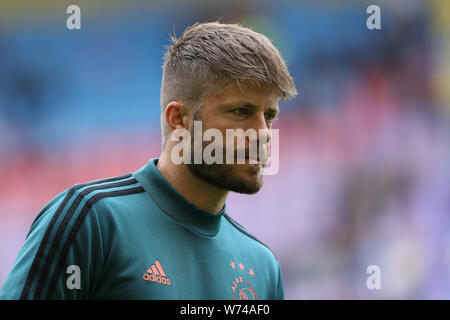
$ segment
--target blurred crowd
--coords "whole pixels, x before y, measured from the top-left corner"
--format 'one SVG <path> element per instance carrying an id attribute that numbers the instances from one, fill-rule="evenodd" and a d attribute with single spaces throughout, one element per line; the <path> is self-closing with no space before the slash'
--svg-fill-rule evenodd
<path id="1" fill-rule="evenodd" d="M 280 104 L 281 114 L 276 126 L 280 131 L 280 169 L 277 175 L 264 177 L 264 188 L 254 196 L 231 194 L 227 203 L 228 213 L 271 248 L 281 263 L 287 299 L 450 299 L 450 108 L 436 93 L 435 73 L 442 62 L 436 58 L 441 42 L 435 36 L 434 10 L 424 2 L 411 1 L 407 10 L 382 2 L 382 30 L 368 30 L 365 25 L 367 3 L 351 2 L 340 4 L 329 2 L 250 2 L 246 4 L 193 1 L 173 12 L 163 5 L 142 7 L 100 16 L 77 33 L 56 27 L 58 22 L 43 19 L 37 28 L 13 26 L 0 28 L 0 173 L 3 178 L 0 188 L 0 287 L 10 269 L 32 221 L 41 208 L 57 194 L 74 184 L 137 170 L 160 151 L 159 97 L 162 57 L 171 32 L 181 33 L 185 27 L 197 21 L 217 20 L 242 23 L 268 35 L 286 59 L 299 91 L 299 98 Z M 381 290 L 368 290 L 366 268 L 375 264 L 381 269 Z"/>

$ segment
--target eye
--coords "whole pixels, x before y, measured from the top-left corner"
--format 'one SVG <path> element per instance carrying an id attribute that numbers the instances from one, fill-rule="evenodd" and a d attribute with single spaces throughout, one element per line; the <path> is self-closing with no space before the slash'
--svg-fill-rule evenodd
<path id="1" fill-rule="evenodd" d="M 265 116 L 264 114 L 266 121 L 271 122 L 275 121 L 276 119 L 276 114 L 271 112 L 267 113 L 265 113 Z"/>
<path id="2" fill-rule="evenodd" d="M 237 109 L 233 109 L 232 112 L 236 115 L 241 116 L 245 116 L 249 114 L 249 110 L 246 108 L 235 108 Z"/>

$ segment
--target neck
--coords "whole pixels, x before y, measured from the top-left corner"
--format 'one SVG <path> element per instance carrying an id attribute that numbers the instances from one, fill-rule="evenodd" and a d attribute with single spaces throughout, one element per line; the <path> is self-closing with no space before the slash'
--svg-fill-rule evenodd
<path id="1" fill-rule="evenodd" d="M 216 213 L 221 211 L 225 203 L 228 194 L 228 190 L 221 189 L 198 178 L 191 173 L 185 164 L 178 165 L 173 163 L 170 158 L 170 152 L 163 151 L 161 154 L 157 164 L 157 168 L 161 173 L 177 191 L 181 193 L 188 201 L 194 204 L 199 208 L 203 210 Z"/>

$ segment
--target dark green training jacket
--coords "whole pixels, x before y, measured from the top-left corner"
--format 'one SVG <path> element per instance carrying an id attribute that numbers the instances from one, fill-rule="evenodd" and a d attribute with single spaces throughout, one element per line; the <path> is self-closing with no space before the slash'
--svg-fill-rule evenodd
<path id="1" fill-rule="evenodd" d="M 260 242 L 245 229 L 227 215 L 224 207 L 220 213 L 213 213 L 202 210 L 186 200 L 162 175 L 156 167 L 158 159 L 154 158 L 137 172 L 115 177 L 76 185 L 58 195 L 43 208 L 34 221 L 15 262 L 0 291 L 0 299 L 238 299 L 284 299 L 284 293 L 280 266 L 270 249 Z"/>

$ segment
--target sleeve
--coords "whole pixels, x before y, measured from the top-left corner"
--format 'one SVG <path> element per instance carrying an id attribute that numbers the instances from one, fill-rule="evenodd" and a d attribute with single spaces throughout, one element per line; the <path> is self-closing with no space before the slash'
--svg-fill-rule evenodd
<path id="1" fill-rule="evenodd" d="M 57 196 L 43 208 L 34 221 L 23 245 L 1 289 L 0 299 L 12 300 L 23 299 L 84 299 L 88 298 L 102 262 L 101 234 L 95 209 L 90 205 L 88 200 L 81 196 L 76 190 L 72 188 Z"/>
<path id="2" fill-rule="evenodd" d="M 275 300 L 284 300 L 284 287 L 282 275 L 280 264 L 278 262 L 278 281 L 277 285 L 276 294 Z"/>

